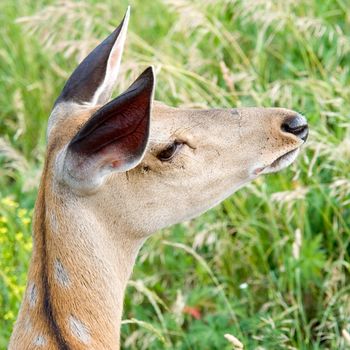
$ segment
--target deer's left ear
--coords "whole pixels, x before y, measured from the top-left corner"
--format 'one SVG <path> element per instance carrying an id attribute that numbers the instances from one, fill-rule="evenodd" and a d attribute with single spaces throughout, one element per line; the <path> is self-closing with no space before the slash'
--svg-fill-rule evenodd
<path id="1" fill-rule="evenodd" d="M 125 172 L 135 167 L 142 159 L 148 143 L 151 107 L 154 87 L 154 75 L 152 67 L 148 67 L 139 77 L 124 93 L 99 109 L 83 126 L 58 157 L 57 164 L 57 173 L 61 180 L 75 189 L 85 191 L 92 191 L 103 183 L 105 176 L 112 172 Z"/>
<path id="2" fill-rule="evenodd" d="M 125 15 L 119 26 L 82 61 L 69 78 L 55 104 L 63 102 L 74 102 L 79 104 L 88 103 L 93 105 L 106 103 L 110 98 L 116 81 L 119 69 L 126 37 L 127 29 L 129 20 L 130 8 L 128 7 Z"/>
<path id="3" fill-rule="evenodd" d="M 75 70 L 67 81 L 61 93 L 56 101 L 52 112 L 48 121 L 47 136 L 49 136 L 50 132 L 56 123 L 62 112 L 54 113 L 59 110 L 60 105 L 67 103 L 71 103 L 79 105 L 88 104 L 93 106 L 99 104 L 104 104 L 110 99 L 118 74 L 124 46 L 125 43 L 130 11 L 129 6 L 125 15 L 119 26 L 82 61 Z"/>

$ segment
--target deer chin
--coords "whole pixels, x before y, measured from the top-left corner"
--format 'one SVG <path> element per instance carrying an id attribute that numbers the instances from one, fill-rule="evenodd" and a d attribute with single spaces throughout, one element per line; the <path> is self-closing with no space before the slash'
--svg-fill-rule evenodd
<path id="1" fill-rule="evenodd" d="M 264 167 L 260 167 L 256 168 L 253 172 L 255 176 L 263 174 L 265 174 L 277 172 L 287 167 L 293 163 L 297 157 L 299 153 L 300 149 L 298 148 L 291 151 L 290 151 L 279 157 L 275 160 L 269 165 Z"/>

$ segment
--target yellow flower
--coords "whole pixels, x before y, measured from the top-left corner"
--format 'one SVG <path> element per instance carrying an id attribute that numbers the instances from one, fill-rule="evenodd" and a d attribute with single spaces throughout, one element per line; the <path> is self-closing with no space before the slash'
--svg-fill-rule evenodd
<path id="1" fill-rule="evenodd" d="M 18 216 L 21 218 L 25 217 L 27 215 L 28 211 L 27 209 L 22 208 L 18 210 Z"/>
<path id="2" fill-rule="evenodd" d="M 22 219 L 23 224 L 27 225 L 30 224 L 31 220 L 27 217 Z"/>
<path id="3" fill-rule="evenodd" d="M 0 223 L 7 223 L 8 221 L 6 217 L 4 216 L 0 216 Z"/>
<path id="4" fill-rule="evenodd" d="M 4 315 L 4 319 L 7 320 L 13 320 L 15 317 L 14 313 L 10 310 L 11 311 L 9 311 Z"/>
<path id="5" fill-rule="evenodd" d="M 20 205 L 18 203 L 14 201 L 11 197 L 6 197 L 2 199 L 1 202 L 4 206 L 6 206 L 10 208 L 16 208 Z"/>
<path id="6" fill-rule="evenodd" d="M 24 244 L 24 249 L 29 252 L 32 250 L 32 241 L 30 241 Z"/>
<path id="7" fill-rule="evenodd" d="M 0 227 L 0 234 L 6 234 L 8 231 L 9 230 L 5 227 Z"/>
<path id="8" fill-rule="evenodd" d="M 23 239 L 24 236 L 22 232 L 17 232 L 15 235 L 15 239 L 18 241 L 24 240 Z"/>

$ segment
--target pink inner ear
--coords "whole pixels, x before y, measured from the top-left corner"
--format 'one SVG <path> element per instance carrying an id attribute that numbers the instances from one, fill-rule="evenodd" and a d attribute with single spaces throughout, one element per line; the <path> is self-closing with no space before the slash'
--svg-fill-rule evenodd
<path id="1" fill-rule="evenodd" d="M 113 161 L 111 164 L 111 167 L 114 168 L 119 168 L 121 166 L 121 162 L 117 161 Z"/>

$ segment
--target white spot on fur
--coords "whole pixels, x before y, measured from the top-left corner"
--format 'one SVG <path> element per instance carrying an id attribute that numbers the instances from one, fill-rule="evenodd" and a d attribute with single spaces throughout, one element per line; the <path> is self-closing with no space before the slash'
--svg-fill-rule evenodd
<path id="1" fill-rule="evenodd" d="M 58 231 L 58 222 L 57 218 L 56 213 L 52 211 L 49 211 L 47 212 L 51 228 L 53 233 L 57 233 Z"/>
<path id="2" fill-rule="evenodd" d="M 85 344 L 89 343 L 91 339 L 90 333 L 87 327 L 80 321 L 71 315 L 69 318 L 69 326 L 72 333 L 78 340 Z"/>
<path id="3" fill-rule="evenodd" d="M 30 332 L 32 330 L 32 326 L 29 316 L 25 316 L 25 318 L 23 322 L 23 325 L 26 332 Z"/>
<path id="4" fill-rule="evenodd" d="M 28 301 L 31 308 L 33 308 L 36 304 L 38 296 L 37 288 L 35 284 L 32 282 L 30 282 L 28 287 L 27 294 Z"/>
<path id="5" fill-rule="evenodd" d="M 57 281 L 60 285 L 64 287 L 68 287 L 70 283 L 69 277 L 67 272 L 59 259 L 56 259 L 54 263 L 54 267 L 55 277 Z"/>
<path id="6" fill-rule="evenodd" d="M 46 339 L 41 335 L 40 335 L 35 338 L 33 343 L 35 344 L 33 345 L 40 346 L 44 346 L 46 343 Z"/>

